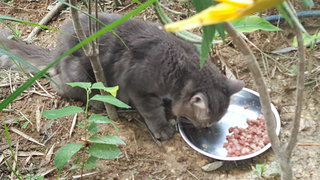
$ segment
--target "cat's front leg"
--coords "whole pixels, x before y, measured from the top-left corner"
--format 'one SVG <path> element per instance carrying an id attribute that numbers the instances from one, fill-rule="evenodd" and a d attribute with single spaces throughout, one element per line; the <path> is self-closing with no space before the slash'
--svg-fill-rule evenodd
<path id="1" fill-rule="evenodd" d="M 163 140 L 167 140 L 173 137 L 173 136 L 175 132 L 175 128 L 170 124 L 166 118 L 164 109 L 161 98 L 151 95 L 139 96 L 135 95 L 130 97 L 130 98 L 135 106 L 144 119 L 148 127 L 153 134 L 156 139 Z"/>

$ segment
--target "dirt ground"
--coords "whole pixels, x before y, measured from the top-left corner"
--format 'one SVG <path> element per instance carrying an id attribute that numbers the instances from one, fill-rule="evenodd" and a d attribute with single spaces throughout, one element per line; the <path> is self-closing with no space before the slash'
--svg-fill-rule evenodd
<path id="1" fill-rule="evenodd" d="M 120 147 L 122 152 L 119 158 L 112 160 L 100 160 L 101 167 L 85 173 L 96 173 L 87 176 L 83 179 L 138 179 L 194 179 L 198 180 L 221 179 L 279 179 L 273 176 L 259 177 L 254 169 L 257 164 L 272 164 L 276 159 L 271 149 L 264 153 L 251 159 L 240 161 L 224 162 L 219 169 L 209 172 L 202 171 L 201 167 L 216 160 L 202 155 L 195 151 L 185 143 L 180 134 L 176 134 L 173 139 L 159 143 L 154 142 L 149 133 L 136 119 L 141 118 L 136 114 L 121 114 L 121 121 L 116 122 L 119 128 L 118 135 L 125 141 L 126 145 Z M 69 133 L 73 117 L 63 118 L 56 120 L 49 120 L 39 116 L 39 112 L 48 109 L 65 107 L 70 104 L 81 106 L 81 103 L 69 101 L 56 95 L 46 79 L 40 79 L 37 83 L 27 90 L 0 114 L 0 154 L 10 155 L 7 141 L 5 139 L 3 126 L 4 122 L 9 128 L 14 151 L 18 152 L 17 163 L 19 167 L 19 171 L 21 175 L 47 173 L 45 179 L 55 179 L 58 175 L 58 171 L 54 169 L 52 150 L 54 154 L 62 145 L 72 142 L 76 142 L 85 135 L 81 128 L 75 128 L 70 138 Z M 260 31 L 247 34 L 248 39 L 254 43 L 264 54 L 252 46 L 264 73 L 272 101 L 280 113 L 281 119 L 281 140 L 285 141 L 290 133 L 290 127 L 293 117 L 295 105 L 294 99 L 295 93 L 295 81 L 296 77 L 294 70 L 297 63 L 297 51 L 276 55 L 268 52 L 291 46 L 293 35 L 292 31 L 283 24 L 279 25 L 285 31 L 277 32 L 266 32 Z M 293 153 L 292 164 L 295 179 L 314 180 L 320 179 L 320 97 L 320 53 L 318 45 L 313 52 L 307 48 L 308 63 L 305 83 L 304 102 L 300 132 L 298 139 L 298 144 Z M 47 6 L 53 1 L 36 1 L 16 0 L 11 4 L 0 3 L 0 15 L 5 15 L 33 22 L 38 22 L 48 13 Z M 238 78 L 246 82 L 246 87 L 256 89 L 247 67 L 242 57 L 232 44 L 228 44 L 215 47 L 215 53 L 219 59 L 223 60 Z M 0 101 L 28 78 L 15 70 L 0 70 Z M 50 31 L 42 31 L 33 43 L 52 49 L 55 45 L 56 32 Z M 320 18 L 303 19 L 303 23 L 309 32 L 314 32 L 320 28 Z M 108 11 L 112 11 L 123 14 L 136 6 L 132 3 L 127 3 L 112 10 L 110 1 L 106 1 Z M 64 11 L 48 25 L 58 29 L 69 16 L 68 11 Z M 137 17 L 152 21 L 158 21 L 153 8 L 148 8 Z M 11 177 L 11 173 L 0 155 L 0 179 L 5 179 Z M 80 171 L 69 171 L 67 166 L 59 175 L 69 180 L 75 175 L 79 175 Z M 30 141 L 13 131 L 16 129 L 44 144 L 44 147 Z M 22 37 L 26 37 L 31 31 L 33 27 L 20 25 L 16 27 L 22 32 Z M 114 133 L 110 126 L 104 131 Z M 79 115 L 76 122 L 80 122 L 84 119 Z M 40 120 L 40 128 L 38 131 L 36 121 Z M 320 1 L 314 3 L 319 7 Z M 181 7 L 174 9 L 182 11 Z M 272 14 L 271 10 L 267 12 Z"/>

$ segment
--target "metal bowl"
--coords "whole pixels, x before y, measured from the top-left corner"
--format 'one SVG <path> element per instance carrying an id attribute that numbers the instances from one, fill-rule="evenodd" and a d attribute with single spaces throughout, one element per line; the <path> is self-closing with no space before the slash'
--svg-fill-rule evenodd
<path id="1" fill-rule="evenodd" d="M 226 114 L 220 121 L 216 123 L 213 127 L 207 128 L 198 129 L 183 120 L 179 119 L 178 128 L 180 133 L 187 144 L 197 151 L 209 157 L 221 160 L 231 161 L 248 159 L 256 156 L 264 152 L 272 146 L 269 142 L 265 147 L 251 154 L 246 155 L 237 157 L 227 157 L 227 150 L 222 146 L 226 141 L 227 143 L 226 136 L 230 134 L 228 131 L 229 128 L 237 126 L 245 129 L 248 125 L 246 124 L 247 119 L 255 119 L 262 114 L 260 101 L 259 100 L 259 94 L 252 90 L 245 88 L 243 90 L 235 94 L 231 97 L 230 105 Z M 271 103 L 271 107 L 276 123 L 276 132 L 279 136 L 280 128 L 280 118 L 278 113 L 275 107 Z"/>

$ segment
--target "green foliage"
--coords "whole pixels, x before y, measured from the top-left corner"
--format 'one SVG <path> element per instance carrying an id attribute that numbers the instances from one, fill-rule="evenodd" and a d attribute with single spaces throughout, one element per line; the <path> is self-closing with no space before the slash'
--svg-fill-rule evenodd
<path id="1" fill-rule="evenodd" d="M 200 61 L 199 63 L 201 68 L 203 67 L 210 51 L 212 45 L 212 41 L 216 33 L 216 28 L 220 26 L 214 25 L 209 25 L 211 26 L 206 26 L 202 27 L 203 31 L 203 37 L 201 46 L 200 57 Z M 191 0 L 192 3 L 198 12 L 199 12 L 216 3 L 211 0 L 200 0 L 202 1 L 195 0 Z M 219 32 L 221 32 L 220 30 Z"/>
<path id="2" fill-rule="evenodd" d="M 256 164 L 255 169 L 255 170 L 259 177 L 260 175 L 260 178 L 263 174 L 265 170 L 265 165 L 263 164 Z"/>
<path id="3" fill-rule="evenodd" d="M 41 25 L 34 23 L 26 21 L 11 17 L 3 15 L 0 15 L 0 21 L 4 20 L 17 22 L 22 23 L 28 25 L 42 27 L 40 28 L 51 30 L 58 31 L 57 29 L 42 25 Z"/>
<path id="4" fill-rule="evenodd" d="M 113 96 L 116 97 L 117 95 L 117 91 L 119 90 L 119 86 L 109 87 L 105 87 L 102 82 L 97 82 L 93 84 L 91 88 L 92 89 L 96 89 L 103 90 L 109 93 Z"/>
<path id="5" fill-rule="evenodd" d="M 299 71 L 299 67 L 297 65 L 293 65 L 290 71 L 291 73 L 297 75 Z"/>
<path id="6" fill-rule="evenodd" d="M 314 1 L 312 0 L 303 0 L 304 6 L 308 8 L 313 8 L 314 6 Z"/>
<path id="7" fill-rule="evenodd" d="M 98 125 L 95 123 L 90 123 L 88 129 L 89 132 L 91 133 L 95 133 L 99 132 Z"/>
<path id="8" fill-rule="evenodd" d="M 258 16 L 247 16 L 236 20 L 232 21 L 232 24 L 237 31 L 242 32 L 252 32 L 257 30 L 272 31 L 279 31 L 283 29 L 277 27 L 273 25 L 267 21 L 263 19 Z"/>
<path id="9" fill-rule="evenodd" d="M 75 106 L 70 106 L 66 107 L 59 109 L 46 110 L 41 114 L 45 117 L 49 119 L 55 119 L 71 115 L 78 113 L 83 112 L 83 109 L 79 107 Z"/>
<path id="10" fill-rule="evenodd" d="M 100 115 L 92 115 L 88 121 L 84 123 L 80 123 L 77 127 L 81 127 L 89 129 L 91 133 L 96 136 L 91 136 L 92 140 L 100 143 L 87 144 L 81 143 L 70 143 L 60 148 L 57 152 L 54 161 L 56 168 L 61 169 L 75 154 L 79 154 L 79 151 L 83 150 L 91 154 L 89 158 L 86 159 L 82 166 L 78 166 L 77 161 L 74 167 L 83 167 L 85 170 L 94 168 L 100 166 L 96 162 L 98 156 L 105 159 L 111 159 L 117 157 L 121 153 L 119 149 L 116 145 L 125 143 L 117 136 L 104 136 L 100 138 L 96 135 L 99 131 L 97 123 L 107 124 L 110 123 L 115 126 L 109 119 Z M 38 73 L 28 80 L 2 101 L 0 103 L 0 112 L 20 95 L 24 91 L 29 87 L 32 86 L 35 81 L 45 75 L 48 71 L 48 70 L 54 66 L 64 58 L 77 50 L 87 44 L 121 24 L 140 12 L 152 4 L 156 2 L 156 0 L 150 0 L 108 25 L 104 25 L 102 29 L 84 40 L 65 52 L 42 70 L 41 71 L 37 69 L 29 63 L 9 52 L 5 50 L 0 41 L 0 53 L 8 55 L 9 57 L 22 63 L 25 63 L 33 68 Z M 115 98 L 117 91 L 119 87 L 104 87 L 97 83 L 93 85 L 90 83 L 82 83 L 70 83 L 71 86 L 77 87 L 81 87 L 87 90 L 87 93 L 91 93 L 91 89 L 102 89 L 110 93 L 111 95 L 103 100 L 125 108 L 129 108 L 129 106 Z M 78 107 L 73 106 L 55 110 L 49 110 L 44 112 L 43 115 L 48 118 L 53 119 L 62 117 L 81 112 L 85 113 L 86 117 L 88 117 L 88 104 L 87 102 L 85 111 Z M 29 25 L 38 26 L 44 29 L 48 29 L 58 31 L 56 29 L 6 16 L 0 15 L 0 22 L 5 20 L 18 22 Z M 12 157 L 14 157 L 8 129 L 4 124 L 5 134 L 10 152 L 12 153 Z M 9 169 L 14 175 L 16 179 L 24 179 L 7 163 L 6 163 Z M 32 175 L 28 175 L 27 179 L 42 179 L 45 177 Z M 81 156 L 77 156 L 83 159 L 86 157 Z M 100 100 L 100 96 L 94 100 Z M 90 100 L 88 97 L 88 103 Z M 17 165 L 15 169 L 18 169 Z"/>
<path id="11" fill-rule="evenodd" d="M 72 169 L 76 169 L 80 167 L 84 169 L 91 169 L 99 166 L 95 164 L 97 158 L 110 159 L 116 158 L 121 154 L 120 149 L 116 146 L 126 144 L 117 136 L 104 136 L 100 137 L 96 134 L 99 132 L 98 124 L 108 124 L 113 122 L 106 117 L 100 114 L 93 114 L 90 116 L 88 116 L 88 111 L 89 101 L 96 100 L 111 103 L 119 107 L 130 107 L 119 100 L 115 97 L 111 95 L 100 95 L 96 98 L 90 98 L 86 104 L 85 111 L 78 107 L 74 106 L 69 106 L 61 109 L 47 110 L 43 112 L 43 115 L 48 118 L 53 119 L 71 115 L 72 114 L 83 112 L 85 113 L 85 117 L 89 117 L 85 123 L 80 126 L 86 128 L 89 133 L 94 134 L 86 140 L 91 143 L 87 145 L 80 143 L 70 143 L 60 148 L 57 152 L 54 160 L 56 168 L 60 169 L 76 154 L 82 149 L 83 149 L 91 156 L 87 159 L 86 159 L 82 166 L 77 163 L 73 165 Z M 73 87 L 79 87 L 85 89 L 87 93 L 88 98 L 93 88 L 97 89 L 110 90 L 115 94 L 117 93 L 118 87 L 107 88 L 101 83 L 96 83 L 92 84 L 88 82 L 76 82 L 67 84 Z"/>
<path id="12" fill-rule="evenodd" d="M 253 173 L 257 175 L 257 176 L 261 178 L 266 177 L 270 177 L 268 178 L 278 176 L 280 173 L 280 166 L 278 162 L 270 162 L 272 163 L 264 164 L 256 164 L 255 169 L 254 168 Z"/>
<path id="13" fill-rule="evenodd" d="M 100 95 L 98 94 L 94 96 L 89 100 L 93 100 L 105 102 L 121 108 L 130 108 L 130 106 L 129 106 L 116 98 L 114 96 L 110 95 Z"/>
<path id="14" fill-rule="evenodd" d="M 92 156 L 97 157 L 95 158 L 108 159 L 113 159 L 119 156 L 121 153 L 119 149 L 116 145 L 108 144 L 101 144 L 97 143 L 90 146 L 87 150 L 88 153 Z"/>
<path id="15" fill-rule="evenodd" d="M 26 129 L 27 127 L 30 123 L 29 121 L 25 121 L 22 125 L 21 127 L 22 129 Z"/>
<path id="16" fill-rule="evenodd" d="M 112 123 L 112 121 L 108 118 L 102 115 L 98 114 L 93 114 L 88 118 L 88 122 L 91 123 Z"/>
<path id="17" fill-rule="evenodd" d="M 13 28 L 7 24 L 5 22 L 5 26 L 9 27 L 9 29 L 14 33 L 10 35 L 7 37 L 7 39 L 20 38 L 22 34 L 23 33 L 19 30 L 17 25 L 16 24 L 15 28 Z M 0 22 L 2 22 L 1 19 Z"/>
<path id="18" fill-rule="evenodd" d="M 304 33 L 303 36 L 303 42 L 304 40 L 303 44 L 306 45 L 310 45 L 314 44 L 318 41 L 320 40 L 320 32 L 315 33 L 317 34 L 311 35 Z M 294 37 L 293 42 L 293 46 L 296 47 L 298 46 L 297 39 L 298 38 Z"/>
<path id="19" fill-rule="evenodd" d="M 56 168 L 61 169 L 71 158 L 71 157 L 79 151 L 80 151 L 81 148 L 84 147 L 84 144 L 78 143 L 70 143 L 61 147 L 56 153 L 54 161 L 54 164 Z"/>
<path id="20" fill-rule="evenodd" d="M 91 83 L 89 82 L 71 82 L 73 83 L 68 83 L 66 84 L 72 87 L 80 87 L 86 90 L 90 89 L 91 87 Z"/>
<path id="21" fill-rule="evenodd" d="M 84 165 L 84 170 L 89 170 L 94 169 L 101 166 L 101 164 L 99 164 L 96 162 L 97 158 L 93 156 L 90 156 L 87 160 Z"/>
<path id="22" fill-rule="evenodd" d="M 14 151 L 11 143 L 11 139 L 10 137 L 9 130 L 6 124 L 4 122 L 3 126 L 5 135 L 5 138 L 9 147 L 9 152 L 10 150 L 11 157 L 15 157 Z M 12 167 L 9 163 L 7 159 L 5 157 L 5 163 L 8 168 L 14 175 L 17 179 L 22 180 L 22 178 L 18 173 L 19 168 L 17 165 L 15 169 L 12 168 Z M 13 161 L 17 164 L 16 160 L 17 159 L 13 158 Z"/>
<path id="23" fill-rule="evenodd" d="M 105 136 L 101 137 L 93 136 L 88 139 L 88 140 L 95 143 L 108 144 L 118 145 L 122 144 L 120 145 L 125 145 L 125 143 L 117 136 Z"/>

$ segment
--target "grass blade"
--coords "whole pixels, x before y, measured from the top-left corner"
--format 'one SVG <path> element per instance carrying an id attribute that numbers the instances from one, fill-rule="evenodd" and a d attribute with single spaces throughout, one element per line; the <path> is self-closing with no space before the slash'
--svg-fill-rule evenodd
<path id="1" fill-rule="evenodd" d="M 3 15 L 0 15 L 0 20 L 5 20 L 17 22 L 29 25 L 41 27 L 41 28 L 55 31 L 61 31 L 59 30 L 48 26 L 42 25 L 41 25 L 34 23 L 26 21 L 11 17 Z"/>

